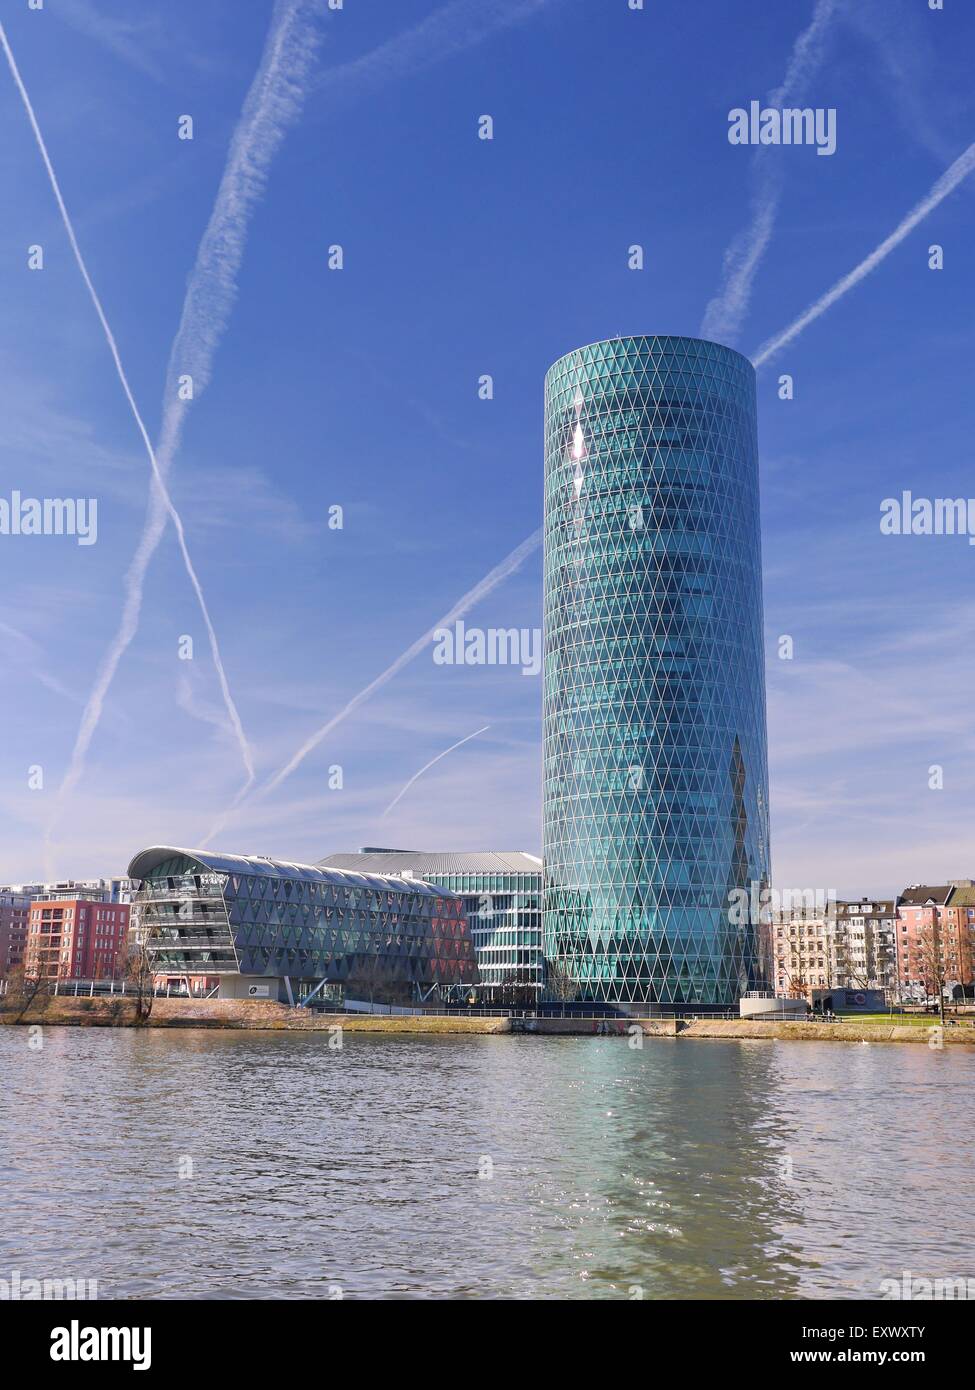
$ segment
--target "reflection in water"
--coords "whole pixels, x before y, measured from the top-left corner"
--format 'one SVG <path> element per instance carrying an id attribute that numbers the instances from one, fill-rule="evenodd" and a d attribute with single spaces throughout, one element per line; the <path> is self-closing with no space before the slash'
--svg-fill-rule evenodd
<path id="1" fill-rule="evenodd" d="M 26 1028 L 0 1028 L 0 1190 L 3 1194 L 0 1276 L 97 1278 L 101 1297 L 324 1297 L 338 1284 L 346 1296 L 745 1298 L 876 1297 L 884 1277 L 973 1275 L 969 1246 L 975 1183 L 958 1139 L 975 1119 L 975 1055 L 916 1046 L 650 1040 L 637 1052 L 622 1039 L 346 1036 L 343 1051 L 329 1050 L 326 1035 L 45 1029 L 43 1050 L 30 1051 Z"/>

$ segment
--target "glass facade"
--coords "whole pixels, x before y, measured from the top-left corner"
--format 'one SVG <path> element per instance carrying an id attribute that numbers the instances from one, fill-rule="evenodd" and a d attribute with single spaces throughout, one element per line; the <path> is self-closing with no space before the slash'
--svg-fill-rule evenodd
<path id="1" fill-rule="evenodd" d="M 478 958 L 482 984 L 486 990 L 498 990 L 508 986 L 540 990 L 544 982 L 544 967 L 541 936 L 541 871 L 536 874 L 474 875 L 445 875 L 439 882 L 444 888 L 464 894 L 463 900 Z"/>
<path id="2" fill-rule="evenodd" d="M 370 872 L 393 873 L 407 872 L 462 898 L 477 956 L 481 982 L 481 996 L 490 998 L 491 992 L 510 988 L 538 992 L 544 984 L 544 959 L 542 949 L 541 903 L 542 885 L 541 860 L 525 853 L 479 852 L 470 853 L 367 849 L 358 853 L 335 854 L 321 862 L 325 865 L 348 869 L 367 866 Z"/>
<path id="3" fill-rule="evenodd" d="M 758 895 L 768 882 L 768 807 L 755 383 L 751 362 L 735 351 L 697 339 L 638 336 L 597 343 L 563 356 L 547 373 L 545 388 L 545 583 L 543 931 L 545 954 L 591 1001 L 734 1004 L 745 990 L 760 987 Z"/>
<path id="4" fill-rule="evenodd" d="M 298 996 L 323 980 L 361 988 L 453 986 L 478 982 L 476 958 L 461 899 L 420 881 L 197 851 L 154 849 L 137 855 L 128 872 L 142 881 L 133 906 L 137 931 L 143 935 L 157 972 L 202 976 L 239 975 L 289 978 Z"/>

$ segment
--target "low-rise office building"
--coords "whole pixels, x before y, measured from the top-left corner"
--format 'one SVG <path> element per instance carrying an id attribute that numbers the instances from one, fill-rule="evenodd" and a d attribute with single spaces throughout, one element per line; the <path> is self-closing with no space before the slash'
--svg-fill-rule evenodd
<path id="1" fill-rule="evenodd" d="M 480 998 L 487 1002 L 515 1002 L 515 995 L 524 996 L 524 1003 L 537 998 L 545 982 L 541 919 L 542 861 L 536 855 L 513 851 L 435 852 L 374 848 L 365 848 L 356 853 L 333 854 L 320 861 L 322 866 L 369 873 L 392 874 L 420 878 L 462 897 L 476 951 L 481 981 Z"/>
<path id="2" fill-rule="evenodd" d="M 810 999 L 814 1013 L 872 1013 L 884 1010 L 891 1001 L 886 990 L 866 988 L 846 988 L 834 986 L 828 989 L 815 988 L 810 991 Z"/>
<path id="3" fill-rule="evenodd" d="M 141 884 L 134 898 L 135 932 L 144 943 L 157 978 L 216 979 L 220 997 L 270 998 L 294 1004 L 309 1002 L 325 993 L 370 1000 L 417 1001 L 479 983 L 473 942 L 460 898 L 422 880 L 173 847 L 152 847 L 133 857 L 128 873 Z"/>

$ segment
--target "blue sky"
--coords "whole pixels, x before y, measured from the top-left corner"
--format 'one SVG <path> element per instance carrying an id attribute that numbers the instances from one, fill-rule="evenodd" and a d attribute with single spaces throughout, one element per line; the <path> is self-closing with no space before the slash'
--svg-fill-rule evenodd
<path id="1" fill-rule="evenodd" d="M 340 721 L 284 780 L 263 791 L 302 745 L 541 524 L 543 373 L 572 346 L 620 333 L 699 333 L 731 247 L 756 251 L 749 295 L 725 302 L 725 340 L 751 356 L 881 243 L 975 139 L 970 73 L 975 11 L 955 0 L 933 13 L 923 0 L 835 0 L 835 4 L 650 0 L 642 13 L 621 0 L 347 0 L 339 12 L 307 0 L 313 38 L 260 194 L 249 207 L 237 287 L 206 388 L 190 406 L 168 480 L 199 575 L 258 777 L 235 807 L 245 775 L 195 598 L 170 526 L 148 568 L 137 633 L 122 656 L 74 785 L 61 794 L 87 700 L 118 625 L 127 570 L 145 518 L 150 466 L 72 253 L 16 86 L 0 65 L 0 169 L 7 194 L 0 223 L 0 495 L 98 498 L 98 544 L 80 548 L 70 536 L 0 536 L 0 639 L 4 653 L 0 880 L 118 872 L 145 843 L 197 844 L 219 823 L 218 848 L 305 860 L 363 844 L 540 849 L 540 680 L 512 667 L 438 667 L 428 647 Z M 879 265 L 759 371 L 773 862 L 776 883 L 871 894 L 975 872 L 967 817 L 973 796 L 973 550 L 961 536 L 881 536 L 879 503 L 888 496 L 968 497 L 972 488 L 973 177 L 965 178 Z M 202 0 L 120 0 L 5 0 L 2 20 L 149 435 L 160 432 L 169 352 L 238 121 L 273 21 L 273 4 Z M 775 92 L 792 69 L 798 104 L 837 109 L 837 149 L 736 147 L 728 143 L 728 111 Z M 480 627 L 541 624 L 541 557 L 537 549 L 467 615 Z M 490 727 L 430 768 L 384 818 L 382 811 L 425 762 L 485 725 Z M 30 245 L 44 246 L 44 271 L 26 269 Z M 794 376 L 795 400 L 778 399 L 779 374 Z M 944 245 L 945 269 L 928 269 L 930 244 Z M 494 117 L 494 140 L 476 138 L 480 115 Z M 644 270 L 627 268 L 630 245 L 645 247 Z M 480 375 L 494 377 L 494 400 L 477 398 Z M 182 114 L 194 117 L 193 141 L 176 138 Z M 181 635 L 194 637 L 194 660 L 178 659 Z M 332 244 L 343 246 L 344 269 L 327 269 Z M 794 660 L 778 659 L 781 635 L 793 637 Z M 328 528 L 331 505 L 345 509 L 342 530 Z M 929 789 L 930 766 L 943 767 L 943 790 Z"/>

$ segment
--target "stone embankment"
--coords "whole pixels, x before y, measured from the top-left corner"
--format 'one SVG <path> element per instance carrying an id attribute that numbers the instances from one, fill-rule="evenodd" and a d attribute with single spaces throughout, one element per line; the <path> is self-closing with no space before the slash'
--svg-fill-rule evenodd
<path id="1" fill-rule="evenodd" d="M 933 1030 L 938 1024 L 938 1018 L 932 1017 L 929 1023 L 891 1024 L 875 1022 L 859 1023 L 854 1020 L 832 1023 L 774 1020 L 766 1022 L 752 1019 L 728 1020 L 696 1020 L 687 1022 L 679 1035 L 683 1038 L 771 1038 L 785 1040 L 803 1040 L 847 1042 L 890 1042 L 929 1043 L 942 1040 L 946 1044 L 975 1045 L 975 1028 L 968 1026 L 950 1026 L 940 1030 L 942 1039 L 937 1039 Z"/>
<path id="2" fill-rule="evenodd" d="M 155 999 L 147 1026 L 151 1028 L 188 1028 L 308 1031 L 325 1031 L 339 1024 L 346 1031 L 396 1033 L 500 1033 L 509 1031 L 509 1019 L 488 1017 L 349 1014 L 327 1014 L 291 1008 L 278 1002 L 223 999 L 196 1000 Z M 21 1020 L 12 1009 L 0 1016 L 0 1022 L 55 1026 L 130 1027 L 135 1025 L 135 1004 L 130 998 L 117 997 L 87 998 L 58 997 L 35 1002 Z"/>
<path id="3" fill-rule="evenodd" d="M 847 1021 L 834 1023 L 745 1019 L 740 1020 L 608 1019 L 561 1017 L 517 1018 L 450 1015 L 323 1014 L 268 1001 L 156 999 L 147 1026 L 151 1028 L 197 1028 L 243 1030 L 325 1032 L 339 1025 L 348 1032 L 412 1034 L 528 1034 L 536 1036 L 629 1036 L 635 1026 L 646 1036 L 676 1039 L 753 1039 L 868 1043 L 901 1042 L 975 1046 L 975 1028 L 968 1026 L 946 1027 L 940 1037 L 933 1031 L 938 1021 L 933 1017 L 929 1025 Z M 130 998 L 109 998 L 54 998 L 35 1002 L 22 1019 L 10 1008 L 0 1015 L 1 1023 L 45 1024 L 50 1026 L 133 1027 L 135 1008 Z"/>

